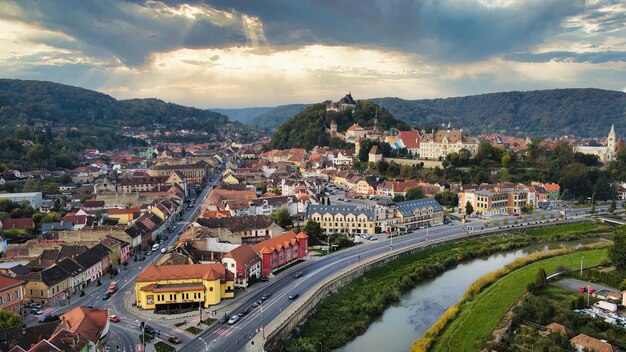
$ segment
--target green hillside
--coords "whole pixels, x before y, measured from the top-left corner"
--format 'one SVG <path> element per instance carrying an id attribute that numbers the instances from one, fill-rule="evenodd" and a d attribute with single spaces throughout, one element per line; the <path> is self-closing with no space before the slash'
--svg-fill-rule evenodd
<path id="1" fill-rule="evenodd" d="M 213 108 L 209 110 L 226 116 L 232 121 L 237 121 L 243 123 L 247 123 L 258 116 L 266 113 L 274 109 L 274 107 L 253 107 L 249 108 L 235 108 L 231 109 Z M 292 116 L 296 113 L 294 113 L 290 116 Z"/>
<path id="2" fill-rule="evenodd" d="M 309 150 L 316 146 L 334 146 L 342 143 L 335 138 L 330 138 L 326 131 L 333 119 L 337 122 L 339 132 L 345 132 L 352 124 L 357 123 L 363 127 L 372 126 L 377 115 L 379 127 L 385 130 L 392 128 L 403 130 L 410 128 L 407 124 L 394 118 L 392 114 L 369 101 L 360 101 L 353 113 L 349 111 L 335 112 L 326 112 L 326 103 L 314 104 L 309 106 L 304 110 L 280 125 L 272 138 L 271 147 L 279 149 L 302 148 Z"/>
<path id="3" fill-rule="evenodd" d="M 607 134 L 611 124 L 622 126 L 626 124 L 626 93 L 596 89 L 554 89 L 523 92 L 507 92 L 441 99 L 407 100 L 396 98 L 379 98 L 371 100 L 386 108 L 396 117 L 417 126 L 426 126 L 451 122 L 454 127 L 466 129 L 474 133 L 500 132 L 515 135 L 549 136 L 570 135 L 601 137 Z M 626 131 L 617 131 L 623 135 Z"/>
<path id="4" fill-rule="evenodd" d="M 249 121 L 248 120 L 248 125 L 258 128 L 273 130 L 280 126 L 284 121 L 293 116 L 303 111 L 307 106 L 306 104 L 291 104 L 285 105 L 278 106 L 270 110 L 256 116 Z"/>

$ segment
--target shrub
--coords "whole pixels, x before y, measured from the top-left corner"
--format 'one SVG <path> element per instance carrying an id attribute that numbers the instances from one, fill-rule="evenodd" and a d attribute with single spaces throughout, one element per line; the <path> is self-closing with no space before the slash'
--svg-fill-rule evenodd
<path id="1" fill-rule="evenodd" d="M 176 349 L 172 346 L 164 342 L 160 341 L 156 343 L 155 344 L 155 348 L 156 352 L 176 352 Z"/>
<path id="2" fill-rule="evenodd" d="M 194 335 L 196 335 L 202 332 L 204 330 L 199 328 L 192 326 L 185 329 L 185 330 Z"/>

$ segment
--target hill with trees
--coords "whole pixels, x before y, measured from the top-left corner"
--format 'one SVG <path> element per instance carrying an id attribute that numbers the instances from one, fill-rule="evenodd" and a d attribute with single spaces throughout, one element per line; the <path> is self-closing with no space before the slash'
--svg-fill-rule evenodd
<path id="1" fill-rule="evenodd" d="M 105 94 L 81 88 L 49 82 L 5 79 L 0 79 L 0 169 L 7 167 L 20 169 L 45 168 L 54 169 L 75 167 L 76 161 L 73 152 L 87 148 L 96 148 L 102 150 L 120 149 L 146 144 L 140 140 L 124 136 L 123 131 L 127 128 L 152 134 L 155 129 L 175 130 L 184 129 L 202 130 L 209 133 L 236 125 L 242 128 L 242 124 L 229 122 L 226 116 L 207 110 L 198 109 L 165 102 L 157 99 L 140 99 L 118 100 Z"/>
<path id="2" fill-rule="evenodd" d="M 365 127 L 374 125 L 374 120 L 378 118 L 378 125 L 384 130 L 394 128 L 405 130 L 410 127 L 404 122 L 396 119 L 388 111 L 369 101 L 359 101 L 354 111 L 344 111 L 338 112 L 326 111 L 327 102 L 311 105 L 279 126 L 271 142 L 270 147 L 278 149 L 301 148 L 309 150 L 316 146 L 345 147 L 345 142 L 337 137 L 331 138 L 326 130 L 330 128 L 330 122 L 335 119 L 339 133 L 345 132 L 352 124 L 357 123 L 361 126 Z"/>
<path id="3" fill-rule="evenodd" d="M 621 92 L 586 88 L 588 89 L 559 89 L 522 92 L 517 91 L 438 99 L 406 100 L 398 98 L 379 98 L 371 100 L 390 111 L 396 117 L 419 127 L 426 127 L 450 122 L 455 127 L 469 130 L 473 133 L 484 133 L 499 132 L 513 135 L 542 137 L 549 136 L 571 135 L 597 137 L 606 136 L 611 125 L 626 125 L 626 93 Z"/>
<path id="4" fill-rule="evenodd" d="M 253 107 L 249 108 L 237 108 L 231 109 L 213 108 L 209 110 L 227 116 L 230 120 L 239 122 L 243 123 L 247 123 L 256 117 L 276 108 L 274 107 Z"/>
<path id="5" fill-rule="evenodd" d="M 253 127 L 268 130 L 274 130 L 280 126 L 287 119 L 305 110 L 308 105 L 304 104 L 291 104 L 287 105 L 281 105 L 252 118 L 247 124 Z"/>

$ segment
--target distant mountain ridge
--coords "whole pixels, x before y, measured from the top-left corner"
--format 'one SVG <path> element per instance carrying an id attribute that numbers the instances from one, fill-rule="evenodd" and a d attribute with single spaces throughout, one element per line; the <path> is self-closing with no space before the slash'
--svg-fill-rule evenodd
<path id="1" fill-rule="evenodd" d="M 56 124 L 81 127 L 100 126 L 111 128 L 116 128 L 124 126 L 153 128 L 154 124 L 160 124 L 175 128 L 188 129 L 192 128 L 213 131 L 229 122 L 227 116 L 212 111 L 183 106 L 152 98 L 146 99 L 139 99 L 119 100 L 102 93 L 77 87 L 44 81 L 0 79 L 0 119 L 5 125 L 19 123 L 29 124 L 35 120 L 49 121 Z"/>
<path id="2" fill-rule="evenodd" d="M 232 109 L 212 108 L 210 110 L 223 115 L 228 116 L 230 120 L 234 121 L 238 121 L 242 123 L 247 123 L 251 120 L 271 110 L 275 109 L 275 107 L 253 107 L 249 108 L 236 108 Z"/>
<path id="3" fill-rule="evenodd" d="M 420 127 L 451 122 L 453 127 L 466 129 L 474 133 L 484 133 L 499 132 L 512 135 L 545 137 L 549 136 L 572 135 L 587 137 L 603 137 L 607 135 L 611 125 L 626 126 L 626 93 L 590 88 L 580 88 L 578 89 L 558 89 L 521 92 L 517 91 L 440 99 L 405 100 L 398 98 L 379 98 L 370 100 L 386 108 L 396 117 Z M 626 130 L 619 131 L 619 126 L 617 134 L 626 135 Z"/>

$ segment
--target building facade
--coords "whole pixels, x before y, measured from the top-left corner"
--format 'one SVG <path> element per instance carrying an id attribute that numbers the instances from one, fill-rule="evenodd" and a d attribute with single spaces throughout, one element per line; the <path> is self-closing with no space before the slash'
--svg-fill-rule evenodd
<path id="1" fill-rule="evenodd" d="M 432 159 L 436 160 L 443 159 L 448 155 L 452 153 L 458 153 L 463 149 L 469 151 L 470 157 L 474 157 L 478 150 L 479 141 L 476 138 L 464 136 L 461 130 L 439 130 L 439 131 L 424 135 L 421 140 L 419 148 L 420 157 L 424 159 Z"/>
<path id="2" fill-rule="evenodd" d="M 1 275 L 0 276 L 0 310 L 10 311 L 21 316 L 22 312 L 21 308 L 23 303 L 24 295 L 24 289 L 25 281 Z"/>
<path id="3" fill-rule="evenodd" d="M 268 276 L 274 271 L 283 267 L 291 262 L 305 258 L 308 252 L 308 236 L 303 232 L 297 233 L 291 231 L 251 246 L 261 257 L 262 261 L 262 276 Z"/>

